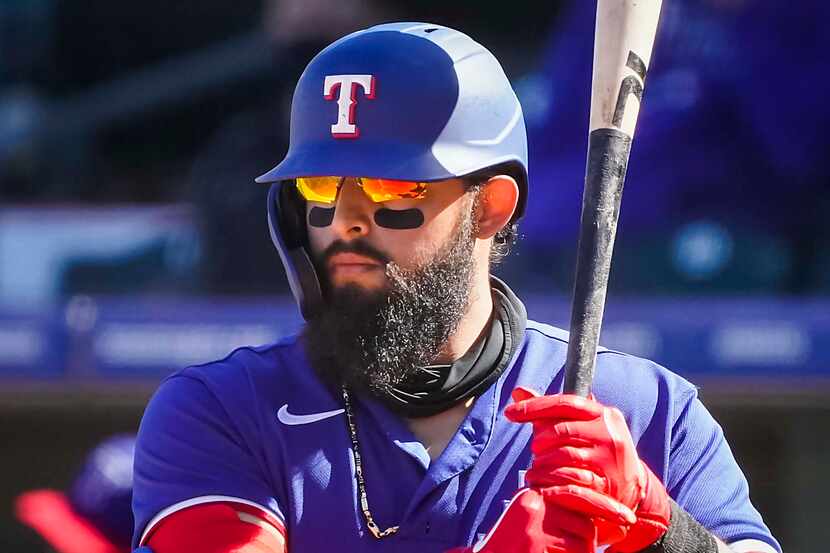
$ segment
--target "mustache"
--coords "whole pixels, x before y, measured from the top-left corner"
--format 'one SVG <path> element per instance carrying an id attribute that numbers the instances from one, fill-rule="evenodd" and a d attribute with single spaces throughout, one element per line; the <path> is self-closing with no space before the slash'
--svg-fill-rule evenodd
<path id="1" fill-rule="evenodd" d="M 343 253 L 351 253 L 365 256 L 386 266 L 391 260 L 390 258 L 372 246 L 362 239 L 356 239 L 348 242 L 341 240 L 337 240 L 328 246 L 324 251 L 321 257 L 324 264 L 327 264 L 333 255 Z"/>

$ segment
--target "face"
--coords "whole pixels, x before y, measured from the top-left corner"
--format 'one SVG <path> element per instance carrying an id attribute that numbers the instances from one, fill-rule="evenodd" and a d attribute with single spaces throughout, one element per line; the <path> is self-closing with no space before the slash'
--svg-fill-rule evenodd
<path id="1" fill-rule="evenodd" d="M 371 393 L 393 408 L 426 378 L 432 378 L 424 368 L 432 362 L 467 314 L 474 284 L 486 278 L 491 237 L 510 220 L 518 198 L 518 186 L 510 177 L 493 177 L 475 191 L 465 191 L 464 183 L 457 179 L 428 184 L 421 198 L 372 203 L 354 179 L 344 179 L 334 206 L 308 201 L 306 211 L 310 248 L 324 292 L 325 305 L 321 313 L 307 322 L 303 336 L 311 364 L 324 381 Z"/>
<path id="2" fill-rule="evenodd" d="M 332 211 L 326 218 L 314 209 L 332 209 L 324 204 L 307 205 L 308 227 L 311 247 L 326 296 L 326 305 L 322 313 L 306 324 L 304 338 L 311 363 L 324 380 L 334 385 L 345 384 L 354 389 L 366 391 L 383 400 L 400 396 L 403 388 L 410 386 L 455 331 L 466 313 L 475 269 L 474 252 L 477 243 L 474 193 L 465 193 L 461 181 L 448 181 L 431 185 L 422 199 L 372 203 L 353 181 L 346 181 Z M 418 210 L 420 226 L 405 229 L 396 216 L 412 222 L 412 210 Z"/>
<path id="3" fill-rule="evenodd" d="M 471 216 L 471 199 L 460 178 L 427 184 L 423 199 L 403 199 L 378 203 L 372 202 L 363 192 L 355 179 L 347 178 L 342 184 L 335 206 L 308 201 L 307 210 L 308 231 L 311 250 L 324 284 L 330 291 L 347 287 L 356 287 L 368 292 L 388 289 L 389 283 L 387 272 L 391 265 L 403 271 L 412 271 L 428 262 L 454 237 L 461 217 Z"/>

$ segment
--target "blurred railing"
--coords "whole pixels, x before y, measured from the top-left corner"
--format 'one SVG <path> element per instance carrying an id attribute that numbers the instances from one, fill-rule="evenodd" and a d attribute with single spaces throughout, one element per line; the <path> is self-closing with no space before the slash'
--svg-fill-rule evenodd
<path id="1" fill-rule="evenodd" d="M 177 368 L 222 358 L 238 346 L 265 344 L 296 331 L 302 323 L 291 298 L 144 298 L 75 296 L 58 308 L 36 314 L 0 310 L 0 388 L 12 392 L 16 383 L 57 382 L 65 389 L 92 383 L 154 383 Z M 601 341 L 607 347 L 650 358 L 695 381 L 720 382 L 714 392 L 729 390 L 746 394 L 780 394 L 783 389 L 808 395 L 830 391 L 830 316 L 830 300 L 732 299 L 611 300 Z M 563 326 L 570 308 L 567 298 L 538 296 L 524 297 L 531 316 Z"/>

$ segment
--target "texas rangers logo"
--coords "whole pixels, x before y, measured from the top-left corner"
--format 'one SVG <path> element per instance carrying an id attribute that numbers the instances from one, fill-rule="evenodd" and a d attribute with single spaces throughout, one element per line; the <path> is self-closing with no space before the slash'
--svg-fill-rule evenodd
<path id="1" fill-rule="evenodd" d="M 356 138 L 360 136 L 360 131 L 356 123 L 356 113 L 358 88 L 362 88 L 364 99 L 375 99 L 376 81 L 374 75 L 365 75 L 349 74 L 347 75 L 329 75 L 325 77 L 323 93 L 326 100 L 334 100 L 337 92 L 338 115 L 336 124 L 331 125 L 332 136 L 336 138 Z"/>

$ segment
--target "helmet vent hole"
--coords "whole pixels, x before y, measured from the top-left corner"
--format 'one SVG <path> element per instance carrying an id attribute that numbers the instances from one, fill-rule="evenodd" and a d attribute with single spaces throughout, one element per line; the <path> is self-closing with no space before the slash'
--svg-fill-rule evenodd
<path id="1" fill-rule="evenodd" d="M 440 30 L 437 28 L 432 27 L 434 28 L 430 28 L 424 29 L 425 34 L 426 33 L 430 33 Z"/>

